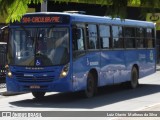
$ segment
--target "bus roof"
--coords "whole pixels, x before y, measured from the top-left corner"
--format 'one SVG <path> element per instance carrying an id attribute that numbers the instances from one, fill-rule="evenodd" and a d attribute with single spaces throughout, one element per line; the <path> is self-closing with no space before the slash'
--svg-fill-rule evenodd
<path id="1" fill-rule="evenodd" d="M 105 24 L 120 25 L 124 25 L 138 27 L 147 27 L 154 28 L 155 26 L 156 25 L 152 22 L 143 21 L 137 20 L 125 19 L 123 20 L 119 18 L 113 18 L 105 16 L 98 16 L 88 15 L 72 13 L 60 12 L 37 12 L 33 13 L 28 13 L 23 16 L 28 16 L 32 15 L 30 16 L 39 15 L 63 15 L 70 16 L 71 23 L 72 22 L 80 22 L 95 23 Z"/>

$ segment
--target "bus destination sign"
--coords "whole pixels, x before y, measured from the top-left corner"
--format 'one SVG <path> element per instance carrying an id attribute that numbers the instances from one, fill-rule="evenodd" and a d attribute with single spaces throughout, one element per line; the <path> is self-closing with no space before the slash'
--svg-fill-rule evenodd
<path id="1" fill-rule="evenodd" d="M 27 24 L 31 24 L 34 23 L 32 24 L 37 23 L 37 24 L 44 23 L 49 23 L 64 24 L 69 23 L 69 16 L 65 16 L 53 15 L 55 16 L 51 15 L 40 15 L 36 16 L 30 15 L 32 16 L 23 16 L 21 20 L 21 23 Z"/>
<path id="2" fill-rule="evenodd" d="M 22 23 L 61 23 L 62 22 L 59 16 L 49 17 L 45 17 L 39 16 L 41 17 L 23 17 L 22 19 Z"/>

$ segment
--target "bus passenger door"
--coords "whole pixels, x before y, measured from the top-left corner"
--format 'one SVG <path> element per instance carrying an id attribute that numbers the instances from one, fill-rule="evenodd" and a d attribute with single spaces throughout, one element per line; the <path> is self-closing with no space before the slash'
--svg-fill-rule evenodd
<path id="1" fill-rule="evenodd" d="M 73 62 L 73 65 L 72 63 L 73 69 L 73 91 L 77 91 L 82 89 L 84 85 L 84 81 L 86 78 L 85 71 L 86 73 L 86 59 L 85 54 L 86 56 L 84 37 L 84 29 L 81 27 L 73 26 L 76 28 L 72 28 L 72 48 L 73 56 L 72 54 L 73 60 L 72 58 Z"/>

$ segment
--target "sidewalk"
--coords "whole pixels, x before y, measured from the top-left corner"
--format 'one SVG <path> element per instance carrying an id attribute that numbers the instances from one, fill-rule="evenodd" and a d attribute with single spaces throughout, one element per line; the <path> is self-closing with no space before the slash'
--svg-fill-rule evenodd
<path id="1" fill-rule="evenodd" d="M 0 95 L 5 96 L 9 96 L 22 94 L 22 93 L 8 92 L 7 92 L 6 88 L 6 84 L 5 83 L 1 83 L 0 86 Z"/>
<path id="2" fill-rule="evenodd" d="M 158 71 L 160 71 L 160 64 L 157 64 L 156 69 Z"/>
<path id="3" fill-rule="evenodd" d="M 112 119 L 110 120 L 160 120 L 160 117 L 117 117 Z M 136 110 L 139 111 L 147 111 L 145 112 L 149 111 L 152 111 L 154 114 L 154 110 L 155 112 L 159 111 L 160 113 L 160 103 L 150 106 L 148 106 L 140 110 Z"/>

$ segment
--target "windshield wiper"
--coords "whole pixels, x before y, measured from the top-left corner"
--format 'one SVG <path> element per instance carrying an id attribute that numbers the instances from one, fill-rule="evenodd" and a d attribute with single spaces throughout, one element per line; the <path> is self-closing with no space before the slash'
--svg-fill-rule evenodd
<path id="1" fill-rule="evenodd" d="M 32 41 L 32 47 L 35 41 L 35 38 L 34 40 L 35 37 L 31 37 L 30 32 L 22 25 L 19 26 L 25 31 L 27 37 L 31 39 Z M 27 38 L 27 40 L 28 40 L 28 39 Z"/>

